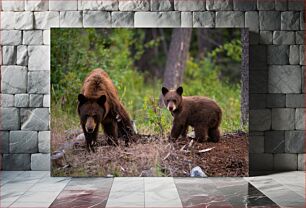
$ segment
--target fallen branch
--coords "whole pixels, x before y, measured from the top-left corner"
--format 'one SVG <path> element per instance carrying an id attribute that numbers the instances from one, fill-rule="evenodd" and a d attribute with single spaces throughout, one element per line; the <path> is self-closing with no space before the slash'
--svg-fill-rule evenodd
<path id="1" fill-rule="evenodd" d="M 198 153 L 204 153 L 209 151 L 215 148 L 216 147 L 211 147 L 213 148 L 208 148 L 198 151 Z"/>

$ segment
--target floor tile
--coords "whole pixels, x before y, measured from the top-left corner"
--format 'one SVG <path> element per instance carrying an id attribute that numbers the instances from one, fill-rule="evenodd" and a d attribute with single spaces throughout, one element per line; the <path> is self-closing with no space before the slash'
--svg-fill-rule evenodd
<path id="1" fill-rule="evenodd" d="M 93 207 L 98 208 L 105 207 L 113 181 L 113 178 L 72 178 L 70 181 L 52 204 L 51 207 L 55 208 L 59 207 L 63 208 L 67 207 Z"/>
<path id="2" fill-rule="evenodd" d="M 144 192 L 144 178 L 114 178 L 114 181 L 112 185 L 111 192 Z"/>
<path id="3" fill-rule="evenodd" d="M 178 193 L 176 189 L 170 190 L 164 190 L 160 189 L 162 190 L 151 192 L 145 192 L 145 206 L 146 208 L 149 207 L 153 208 L 160 207 L 173 207 L 178 208 L 183 207 Z"/>
<path id="4" fill-rule="evenodd" d="M 254 177 L 247 179 L 250 183 L 260 191 L 263 193 L 277 204 L 281 206 L 288 207 L 304 207 L 305 205 L 305 201 L 304 197 L 301 196 L 295 192 L 289 189 L 285 186 L 275 181 L 275 180 L 268 176 L 263 176 L 265 177 Z"/>
<path id="5" fill-rule="evenodd" d="M 179 178 L 174 180 L 181 200 L 183 205 L 183 207 L 194 207 L 192 208 L 199 207 L 232 207 L 232 206 L 225 198 L 224 194 L 223 194 L 218 190 L 217 189 L 215 183 L 213 183 L 211 179 L 206 178 L 184 179 Z"/>
<path id="6" fill-rule="evenodd" d="M 52 203 L 57 196 L 60 192 L 61 191 L 56 192 L 52 191 L 52 192 L 41 191 L 33 192 L 28 191 L 25 193 L 14 202 L 10 207 L 47 207 L 52 204 Z"/>
<path id="7" fill-rule="evenodd" d="M 174 189 L 176 189 L 174 182 L 174 179 L 170 177 L 165 178 L 159 177 L 150 177 L 148 178 L 144 178 L 145 186 L 145 192 L 152 192 L 156 191 L 157 192 L 160 190 L 167 190 L 171 191 Z"/>
<path id="8" fill-rule="evenodd" d="M 131 207 L 135 208 L 139 208 L 144 207 L 145 203 L 144 192 L 111 192 L 108 199 L 106 206 L 106 208 L 121 208 L 119 207 L 126 208 Z"/>

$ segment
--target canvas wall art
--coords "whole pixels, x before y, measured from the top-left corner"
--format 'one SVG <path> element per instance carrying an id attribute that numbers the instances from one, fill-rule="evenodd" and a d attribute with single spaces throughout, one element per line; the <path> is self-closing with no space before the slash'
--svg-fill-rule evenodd
<path id="1" fill-rule="evenodd" d="M 52 176 L 89 176 L 120 177 L 124 176 L 143 177 L 163 176 L 168 177 L 243 176 L 248 176 L 249 165 L 248 153 L 248 31 L 239 29 L 213 29 L 169 28 L 127 29 L 101 28 L 79 29 L 71 28 L 59 29 L 53 28 L 51 32 L 51 152 Z"/>

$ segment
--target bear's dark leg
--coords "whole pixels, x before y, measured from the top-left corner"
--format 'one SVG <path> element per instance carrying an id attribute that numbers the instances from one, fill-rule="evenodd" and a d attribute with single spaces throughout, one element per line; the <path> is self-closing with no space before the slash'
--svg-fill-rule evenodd
<path id="1" fill-rule="evenodd" d="M 220 138 L 220 130 L 217 128 L 210 128 L 208 132 L 209 137 L 208 140 L 209 141 L 214 142 L 218 142 Z"/>
<path id="2" fill-rule="evenodd" d="M 181 136 L 184 138 L 188 137 L 187 136 L 188 130 L 188 125 L 185 125 L 182 130 Z"/>
<path id="3" fill-rule="evenodd" d="M 84 133 L 86 141 L 86 148 L 89 153 L 91 149 L 92 152 L 96 152 L 95 151 L 93 146 L 97 139 L 98 133 L 98 132 L 96 129 L 94 133 L 88 133 L 86 132 Z"/>
<path id="4" fill-rule="evenodd" d="M 109 122 L 111 123 L 102 124 L 103 126 L 104 132 L 105 134 L 108 138 L 107 143 L 110 145 L 118 145 L 118 127 L 116 122 Z"/>
<path id="5" fill-rule="evenodd" d="M 201 142 L 206 141 L 208 133 L 208 128 L 206 127 L 200 126 L 196 126 L 194 127 L 195 135 L 195 139 L 199 142 Z"/>
<path id="6" fill-rule="evenodd" d="M 176 139 L 181 135 L 182 129 L 182 127 L 184 126 L 180 125 L 174 123 L 171 131 L 171 140 Z"/>

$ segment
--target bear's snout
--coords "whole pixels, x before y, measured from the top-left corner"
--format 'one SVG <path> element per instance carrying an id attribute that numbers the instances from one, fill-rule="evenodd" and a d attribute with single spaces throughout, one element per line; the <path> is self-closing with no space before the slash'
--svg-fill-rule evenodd
<path id="1" fill-rule="evenodd" d="M 174 111 L 176 108 L 176 104 L 175 106 L 174 102 L 170 101 L 167 106 L 167 109 L 170 111 Z"/>
<path id="2" fill-rule="evenodd" d="M 96 127 L 96 123 L 94 119 L 95 118 L 89 117 L 88 116 L 85 127 L 87 132 L 89 133 L 93 133 Z"/>

